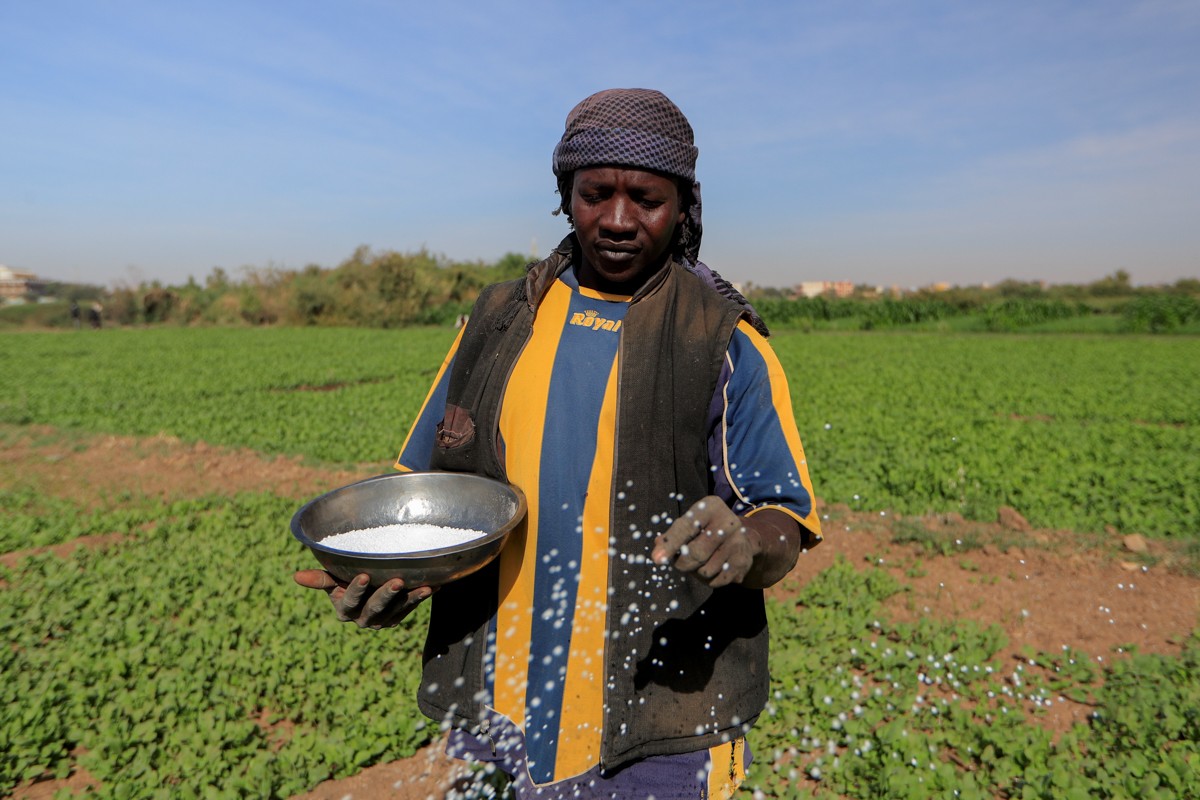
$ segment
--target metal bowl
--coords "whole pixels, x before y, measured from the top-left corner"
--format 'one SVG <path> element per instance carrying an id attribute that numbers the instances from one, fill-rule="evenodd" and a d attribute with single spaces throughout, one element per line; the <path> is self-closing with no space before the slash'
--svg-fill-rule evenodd
<path id="1" fill-rule="evenodd" d="M 291 529 L 293 536 L 312 551 L 321 566 L 341 581 L 348 582 L 361 573 L 369 575 L 373 587 L 395 578 L 403 579 L 407 587 L 438 586 L 467 576 L 496 558 L 511 532 L 527 514 L 525 495 L 515 486 L 475 474 L 443 472 L 410 472 L 376 476 L 338 488 L 309 501 L 292 516 Z M 485 531 L 485 536 L 466 543 L 437 549 L 386 554 L 345 551 L 321 544 L 327 537 L 354 530 L 404 523 L 420 523 Z"/>

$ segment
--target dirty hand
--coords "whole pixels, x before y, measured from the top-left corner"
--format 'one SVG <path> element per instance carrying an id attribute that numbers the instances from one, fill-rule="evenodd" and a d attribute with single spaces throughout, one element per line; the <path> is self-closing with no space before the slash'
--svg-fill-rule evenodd
<path id="1" fill-rule="evenodd" d="M 651 557 L 656 564 L 663 565 L 673 562 L 676 569 L 693 574 L 713 588 L 742 582 L 754 565 L 754 559 L 763 550 L 758 533 L 748 526 L 717 496 L 709 496 L 698 501 L 657 538 Z"/>
<path id="2" fill-rule="evenodd" d="M 325 590 L 333 604 L 339 620 L 346 622 L 353 622 L 361 628 L 379 629 L 396 625 L 409 615 L 421 602 L 430 597 L 434 590 L 424 586 L 405 592 L 403 580 L 398 578 L 389 580 L 367 597 L 369 578 L 365 575 L 359 575 L 348 585 L 339 582 L 329 573 L 323 570 L 311 569 L 296 572 L 293 577 L 297 584 L 307 588 Z"/>

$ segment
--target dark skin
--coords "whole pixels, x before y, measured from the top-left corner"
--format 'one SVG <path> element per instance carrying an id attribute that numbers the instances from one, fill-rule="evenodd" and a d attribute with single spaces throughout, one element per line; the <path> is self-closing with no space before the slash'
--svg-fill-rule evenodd
<path id="1" fill-rule="evenodd" d="M 342 583 L 324 570 L 310 569 L 298 571 L 293 576 L 296 583 L 306 588 L 324 590 L 334 606 L 338 619 L 344 622 L 353 622 L 361 628 L 379 629 L 396 625 L 404 619 L 423 601 L 432 595 L 434 589 L 427 587 L 418 587 L 406 592 L 404 581 L 398 578 L 387 582 L 373 591 L 370 591 L 368 575 L 359 575 L 349 584 Z"/>
<path id="2" fill-rule="evenodd" d="M 578 266 L 578 280 L 583 287 L 613 294 L 633 294 L 650 277 L 666 264 L 677 230 L 684 220 L 678 188 L 673 178 L 649 170 L 615 167 L 597 167 L 577 170 L 572 186 L 571 211 L 576 235 L 580 245 L 581 260 Z"/>
<path id="3" fill-rule="evenodd" d="M 581 254 L 577 277 L 581 286 L 610 294 L 631 295 L 668 262 L 677 231 L 685 218 L 679 189 L 673 177 L 642 169 L 618 167 L 598 167 L 577 170 L 571 192 L 571 212 Z M 800 552 L 802 539 L 799 523 L 782 511 L 767 509 L 746 517 L 737 517 L 719 497 L 711 496 L 699 501 L 657 538 L 651 558 L 658 564 L 670 564 L 715 588 L 740 583 L 750 588 L 765 588 L 781 580 L 795 564 Z M 406 588 L 402 579 L 394 579 L 372 591 L 364 574 L 345 585 L 323 570 L 312 569 L 295 572 L 294 581 L 304 587 L 327 592 L 339 619 L 365 628 L 378 629 L 397 625 L 435 591 L 429 587 Z"/>
<path id="4" fill-rule="evenodd" d="M 662 534 L 657 537 L 651 558 L 658 565 L 673 563 L 678 570 L 693 575 L 713 588 L 737 584 L 753 589 L 764 589 L 780 581 L 795 565 L 801 551 L 802 535 L 799 523 L 785 512 L 775 509 L 764 509 L 748 516 L 738 517 L 719 497 L 709 496 L 695 503 Z"/>

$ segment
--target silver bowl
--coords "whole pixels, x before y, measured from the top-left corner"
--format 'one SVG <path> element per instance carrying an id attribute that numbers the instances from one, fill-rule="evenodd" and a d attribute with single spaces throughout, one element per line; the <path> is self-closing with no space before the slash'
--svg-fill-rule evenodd
<path id="1" fill-rule="evenodd" d="M 403 579 L 407 588 L 444 585 L 481 569 L 498 555 L 511 532 L 526 515 L 527 507 L 523 493 L 515 486 L 475 474 L 443 472 L 411 472 L 376 476 L 335 489 L 308 502 L 291 519 L 291 534 L 313 552 L 320 565 L 340 581 L 348 582 L 360 574 L 368 574 L 373 587 L 395 578 Z M 385 554 L 346 551 L 321 544 L 327 537 L 354 530 L 404 523 L 420 523 L 485 531 L 485 536 L 466 543 L 437 549 Z"/>

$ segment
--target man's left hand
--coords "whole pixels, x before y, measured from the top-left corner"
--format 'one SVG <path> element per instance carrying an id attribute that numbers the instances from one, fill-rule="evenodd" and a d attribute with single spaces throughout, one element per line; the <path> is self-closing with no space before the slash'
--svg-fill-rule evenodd
<path id="1" fill-rule="evenodd" d="M 742 582 L 754 565 L 754 559 L 762 550 L 761 538 L 717 496 L 709 496 L 698 501 L 657 538 L 651 559 L 658 565 L 673 563 L 677 569 L 692 574 L 714 588 Z"/>

